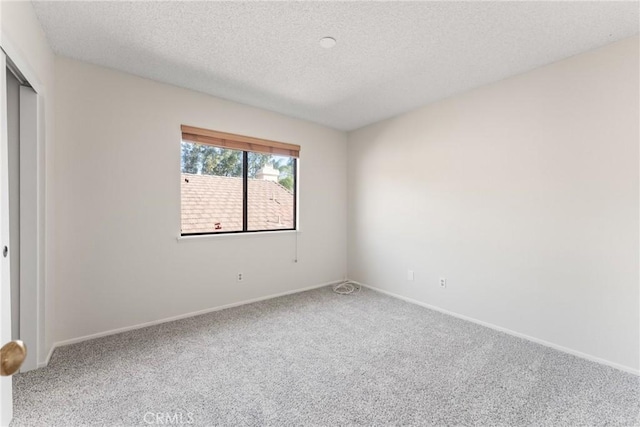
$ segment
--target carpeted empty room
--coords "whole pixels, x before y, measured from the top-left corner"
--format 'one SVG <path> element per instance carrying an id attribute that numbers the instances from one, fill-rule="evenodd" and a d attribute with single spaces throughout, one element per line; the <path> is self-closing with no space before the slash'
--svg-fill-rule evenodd
<path id="1" fill-rule="evenodd" d="M 0 289 L 0 427 L 46 427 L 187 425 L 202 426 L 640 426 L 640 1 L 505 2 L 501 1 L 98 1 L 0 0 Z"/>
<path id="2" fill-rule="evenodd" d="M 640 413 L 640 385 L 636 376 L 365 289 L 355 297 L 336 296 L 328 287 L 63 347 L 54 355 L 48 367 L 15 377 L 16 404 L 13 425 L 143 425 L 155 420 L 155 412 L 173 411 L 185 423 L 190 419 L 201 425 L 620 425 L 635 425 Z"/>

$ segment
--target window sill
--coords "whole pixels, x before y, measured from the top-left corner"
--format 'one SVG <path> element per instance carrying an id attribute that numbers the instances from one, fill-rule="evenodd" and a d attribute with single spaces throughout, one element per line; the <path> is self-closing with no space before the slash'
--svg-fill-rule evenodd
<path id="1" fill-rule="evenodd" d="M 222 239 L 233 238 L 258 237 L 265 236 L 281 235 L 301 233 L 301 230 L 276 230 L 272 231 L 251 232 L 239 233 L 231 233 L 211 234 L 187 236 L 179 236 L 176 238 L 178 243 L 193 242 L 197 241 Z"/>

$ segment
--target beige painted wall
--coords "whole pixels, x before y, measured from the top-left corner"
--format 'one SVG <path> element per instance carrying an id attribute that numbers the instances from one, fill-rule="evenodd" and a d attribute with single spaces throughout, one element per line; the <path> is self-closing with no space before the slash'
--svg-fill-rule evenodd
<path id="1" fill-rule="evenodd" d="M 636 371 L 639 367 L 639 157 L 639 39 L 635 37 L 431 105 L 356 131 L 349 134 L 349 278 L 425 303 L 561 346 Z M 415 270 L 415 282 L 407 281 L 408 269 Z M 439 277 L 447 278 L 446 290 L 438 286 Z"/>
<path id="2" fill-rule="evenodd" d="M 53 340 L 57 342 L 124 327 L 342 279 L 346 274 L 346 134 L 322 126 L 69 59 L 57 58 L 56 65 L 57 204 L 58 208 L 56 269 L 58 286 L 55 297 L 56 327 Z M 299 261 L 294 263 L 295 233 L 217 236 L 178 242 L 180 223 L 180 124 L 185 124 L 301 145 L 299 188 L 300 210 Z M 244 273 L 244 282 L 236 283 L 237 272 Z"/>

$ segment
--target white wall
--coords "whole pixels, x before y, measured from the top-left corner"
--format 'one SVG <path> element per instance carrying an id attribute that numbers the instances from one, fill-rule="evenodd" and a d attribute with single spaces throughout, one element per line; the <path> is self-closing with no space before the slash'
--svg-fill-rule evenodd
<path id="1" fill-rule="evenodd" d="M 437 103 L 350 133 L 348 142 L 349 222 L 349 277 L 354 280 L 586 354 L 636 371 L 639 366 L 639 150 L 639 70 L 638 37 L 634 37 Z M 439 277 L 447 277 L 447 289 L 441 289 L 437 284 Z M 415 270 L 415 282 L 406 281 L 407 269 Z"/>
<path id="2" fill-rule="evenodd" d="M 51 260 L 55 249 L 53 241 L 55 212 L 54 207 L 54 123 L 54 54 L 50 48 L 33 9 L 31 2 L 15 1 L 2 1 L 0 24 L 0 44 L 25 76 L 38 92 L 39 123 L 38 138 L 39 150 L 38 154 L 39 172 L 39 206 L 38 219 L 40 230 L 44 230 L 39 236 L 40 262 L 38 266 L 38 312 L 39 335 L 38 361 L 43 362 L 47 355 L 48 349 L 45 345 L 45 335 L 50 336 L 53 329 L 51 301 L 54 289 L 54 266 Z"/>
<path id="3" fill-rule="evenodd" d="M 57 205 L 56 242 L 56 260 L 55 329 L 52 340 L 57 342 L 273 294 L 290 291 L 341 279 L 346 275 L 346 134 L 318 125 L 115 71 L 63 58 L 56 58 L 56 201 Z M 299 263 L 294 263 L 295 233 L 221 236 L 177 242 L 180 226 L 180 124 L 189 125 L 292 143 L 301 145 L 299 189 L 300 209 Z M 236 283 L 237 272 L 244 272 L 244 282 Z"/>

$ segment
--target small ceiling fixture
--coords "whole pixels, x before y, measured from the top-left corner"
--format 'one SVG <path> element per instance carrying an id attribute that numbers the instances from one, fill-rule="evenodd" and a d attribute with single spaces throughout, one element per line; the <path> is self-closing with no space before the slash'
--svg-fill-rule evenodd
<path id="1" fill-rule="evenodd" d="M 333 47 L 336 45 L 336 41 L 334 38 L 330 37 L 325 37 L 321 39 L 320 40 L 320 46 L 326 49 L 328 49 Z"/>

